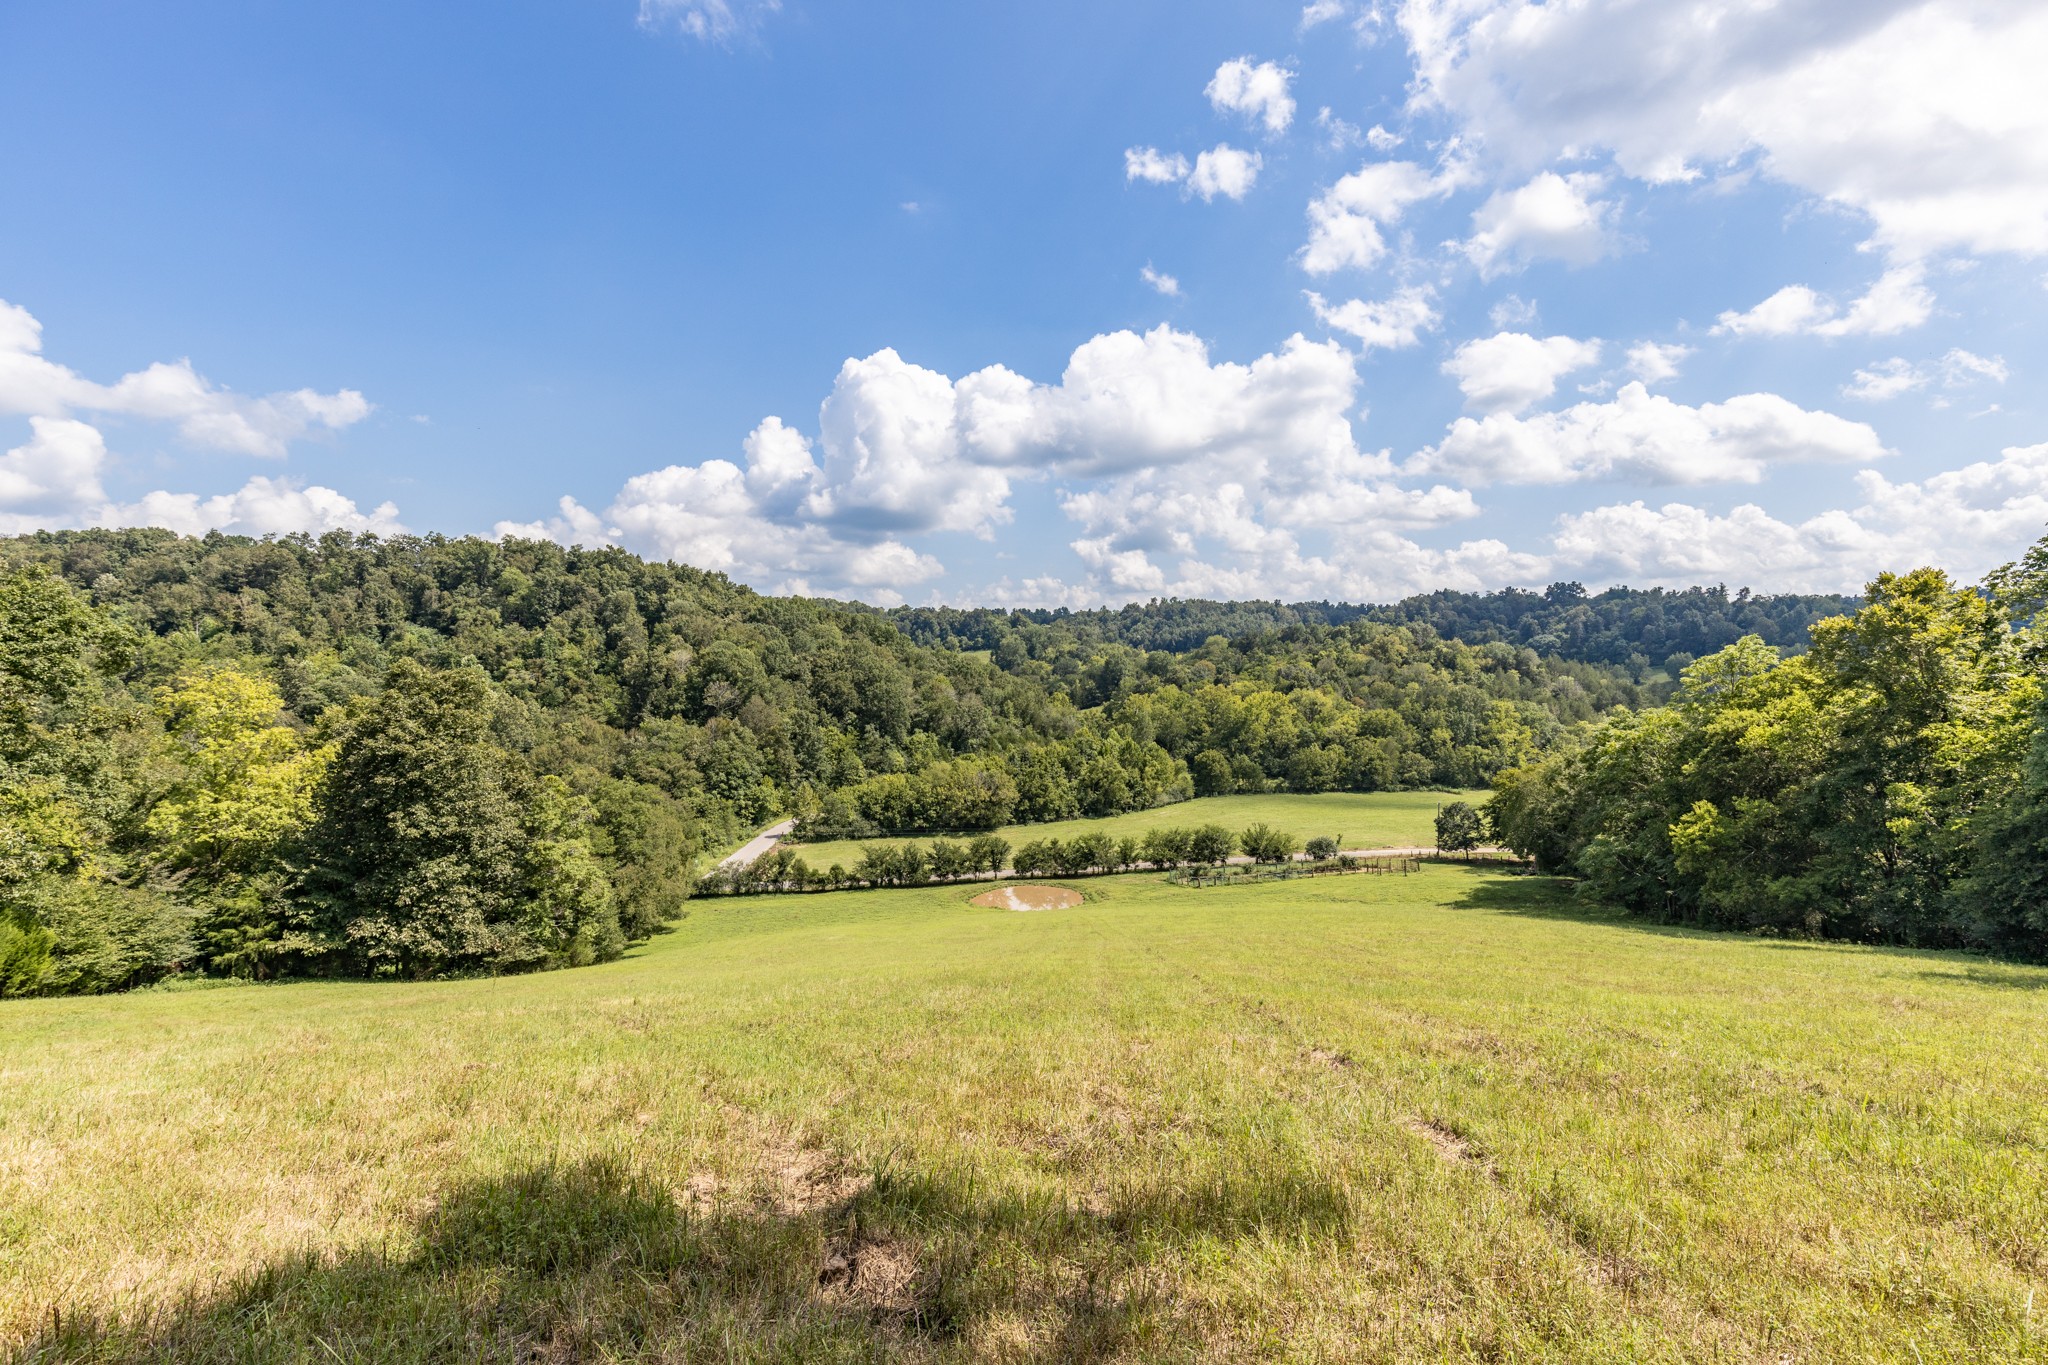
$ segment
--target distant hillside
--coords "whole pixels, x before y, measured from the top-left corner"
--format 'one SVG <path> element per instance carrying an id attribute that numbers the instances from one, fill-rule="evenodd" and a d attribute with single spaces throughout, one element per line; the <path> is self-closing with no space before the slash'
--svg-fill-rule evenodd
<path id="1" fill-rule="evenodd" d="M 1178 653 L 1029 622 L 995 631 L 988 658 L 950 636 L 936 649 L 873 608 L 761 594 L 690 567 L 533 541 L 330 535 L 267 540 L 129 530 L 48 533 L 0 541 L 0 994 L 120 988 L 182 968 L 253 974 L 431 974 L 568 965 L 610 955 L 678 913 L 694 861 L 780 814 L 852 838 L 907 829 L 970 830 L 1146 809 L 1193 795 L 1473 787 L 1548 750 L 1573 726 L 1660 695 L 1619 667 L 1554 658 L 1511 644 L 1444 641 L 1424 624 L 1302 622 L 1261 630 L 1261 605 L 1176 604 Z"/>
<path id="2" fill-rule="evenodd" d="M 994 652 L 1010 637 L 1024 633 L 1027 651 L 1044 652 L 1028 632 L 1036 626 L 1083 649 L 1108 642 L 1146 651 L 1187 652 L 1215 636 L 1231 638 L 1307 625 L 1340 626 L 1361 620 L 1395 625 L 1424 624 L 1443 637 L 1469 644 L 1504 642 L 1563 659 L 1643 670 L 1663 666 L 1673 655 L 1700 657 L 1750 634 L 1787 651 L 1802 651 L 1813 622 L 1855 611 L 1861 598 L 1834 594 L 1760 596 L 1719 586 L 1678 590 L 1615 588 L 1591 595 L 1577 583 L 1558 583 L 1540 593 L 1512 588 L 1484 594 L 1445 590 L 1380 606 L 1325 602 L 1225 602 L 1171 599 L 1100 610 L 900 608 L 888 614 L 901 630 L 921 644 Z"/>

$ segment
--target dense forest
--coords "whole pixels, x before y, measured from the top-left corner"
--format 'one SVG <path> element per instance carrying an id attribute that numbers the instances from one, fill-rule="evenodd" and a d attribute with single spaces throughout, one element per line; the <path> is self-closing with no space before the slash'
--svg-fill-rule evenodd
<path id="1" fill-rule="evenodd" d="M 1691 664 L 1672 705 L 1643 712 L 1618 712 L 1536 762 L 1502 774 L 1487 814 L 1494 835 L 1547 870 L 1577 874 L 1588 897 L 1658 919 L 1704 926 L 1920 946 L 1978 948 L 2048 959 L 2048 729 L 2040 667 L 2048 654 L 2048 541 L 1977 588 L 1959 587 L 1934 569 L 1878 577 L 1860 611 L 1816 624 L 1809 652 L 1788 658 L 1753 637 Z"/>
<path id="2" fill-rule="evenodd" d="M 1860 600 L 1834 594 L 1760 596 L 1721 587 L 1677 590 L 1614 588 L 1591 595 L 1578 583 L 1558 583 L 1539 593 L 1513 587 L 1485 594 L 1447 590 L 1377 606 L 1305 602 L 1224 602 L 1172 599 L 1099 610 L 900 608 L 888 613 L 898 626 L 920 643 L 991 652 L 1001 661 L 1091 652 L 1103 645 L 1120 645 L 1143 651 L 1187 652 L 1215 638 L 1233 639 L 1303 626 L 1341 626 L 1361 621 L 1395 625 L 1424 624 L 1442 638 L 1472 645 L 1504 643 L 1533 649 L 1545 657 L 1626 667 L 1637 682 L 1654 669 L 1675 673 L 1693 660 L 1750 635 L 1793 653 L 1803 649 L 1812 623 L 1855 610 Z"/>
<path id="3" fill-rule="evenodd" d="M 764 597 L 691 568 L 539 542 L 328 536 L 266 540 L 137 530 L 48 533 L 0 542 L 0 993 L 117 989 L 177 973 L 425 976 L 525 969 L 606 959 L 683 911 L 699 862 L 778 814 L 846 833 L 980 830 L 1019 820 L 1113 813 L 1216 791 L 1370 789 L 1481 783 L 1611 709 L 1651 698 L 1623 669 L 1545 658 L 1526 646 L 1448 642 L 1420 624 L 1292 625 L 1175 652 L 1111 643 L 981 653 L 922 645 L 880 612 L 836 602 Z"/>

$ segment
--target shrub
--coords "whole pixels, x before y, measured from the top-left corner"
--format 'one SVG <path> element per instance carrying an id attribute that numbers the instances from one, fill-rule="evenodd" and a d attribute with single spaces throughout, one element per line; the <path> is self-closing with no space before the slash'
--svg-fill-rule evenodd
<path id="1" fill-rule="evenodd" d="M 1299 847 L 1293 836 L 1271 825 L 1261 822 L 1247 827 L 1242 833 L 1239 840 L 1242 851 L 1257 863 L 1276 863 L 1288 861 Z"/>
<path id="2" fill-rule="evenodd" d="M 1188 843 L 1188 859 L 1196 863 L 1212 865 L 1222 865 L 1236 850 L 1236 837 L 1227 829 L 1217 824 L 1207 824 L 1190 832 Z"/>
<path id="3" fill-rule="evenodd" d="M 1059 870 L 1063 852 L 1057 840 L 1033 840 L 1025 843 L 1017 850 L 1014 862 L 1015 871 L 1020 875 L 1028 876 L 1045 875 Z"/>
<path id="4" fill-rule="evenodd" d="M 1340 839 L 1326 836 L 1318 836 L 1307 841 L 1305 851 L 1312 860 L 1325 861 L 1337 856 L 1340 846 Z"/>
<path id="5" fill-rule="evenodd" d="M 1140 847 L 1141 857 L 1155 867 L 1168 868 L 1176 867 L 1189 860 L 1193 832 L 1184 828 L 1163 827 L 1150 830 L 1143 836 Z"/>
<path id="6" fill-rule="evenodd" d="M 937 880 L 953 880 L 969 870 L 970 845 L 946 839 L 933 839 L 926 855 L 931 876 Z"/>
<path id="7" fill-rule="evenodd" d="M 971 870 L 984 870 L 993 875 L 1000 875 L 1009 859 L 1011 848 L 1009 842 L 996 835 L 981 835 L 972 840 L 968 846 Z"/>

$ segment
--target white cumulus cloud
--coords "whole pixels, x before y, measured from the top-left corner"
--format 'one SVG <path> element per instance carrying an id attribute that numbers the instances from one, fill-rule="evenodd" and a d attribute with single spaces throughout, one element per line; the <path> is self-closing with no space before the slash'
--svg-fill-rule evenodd
<path id="1" fill-rule="evenodd" d="M 2048 67 L 2048 8 L 2022 0 L 1692 0 L 1644 4 L 1637 0 L 1403 0 L 1398 19 L 1414 55 L 1417 105 L 1443 110 L 1499 164 L 1529 170 L 1602 151 L 1630 177 L 1653 183 L 1684 181 L 1752 162 L 1765 176 L 1867 216 L 1877 242 L 1901 260 L 1945 249 L 2048 253 L 2048 102 L 2039 97 L 2040 72 Z"/>
<path id="2" fill-rule="evenodd" d="M 1296 106 L 1290 90 L 1294 72 L 1270 61 L 1254 63 L 1248 56 L 1225 61 L 1219 66 L 1204 92 L 1219 113 L 1233 113 L 1262 128 L 1270 136 L 1285 132 L 1292 122 Z"/>
<path id="3" fill-rule="evenodd" d="M 1576 339 L 1560 335 L 1540 339 L 1524 333 L 1502 331 L 1492 337 L 1465 342 L 1441 368 L 1457 380 L 1468 407 L 1484 413 L 1513 413 L 1552 395 L 1561 376 L 1598 363 L 1601 352 L 1601 341 Z"/>
<path id="4" fill-rule="evenodd" d="M 1340 179 L 1309 205 L 1310 236 L 1300 255 L 1301 265 L 1311 274 L 1322 275 L 1348 268 L 1367 269 L 1378 263 L 1388 249 L 1382 230 L 1398 221 L 1409 207 L 1424 200 L 1446 196 L 1462 183 L 1462 171 L 1455 167 L 1437 174 L 1412 161 L 1373 162 Z"/>
<path id="5" fill-rule="evenodd" d="M 1474 233 L 1461 247 L 1487 279 L 1542 259 L 1554 259 L 1573 265 L 1589 264 L 1612 251 L 1614 240 L 1611 224 L 1615 205 L 1594 198 L 1606 186 L 1603 176 L 1581 172 L 1565 176 L 1545 171 L 1517 189 L 1494 193 L 1473 215 Z"/>
<path id="6" fill-rule="evenodd" d="M 1179 153 L 1163 154 L 1155 147 L 1129 147 L 1124 154 L 1126 179 L 1158 184 L 1178 183 L 1186 178 L 1190 168 L 1187 159 Z"/>
<path id="7" fill-rule="evenodd" d="M 1751 503 L 1721 515 L 1683 502 L 1651 507 L 1642 502 L 1597 508 L 1562 518 L 1552 546 L 1557 567 L 1600 579 L 1649 586 L 1721 581 L 1788 591 L 1851 591 L 1879 571 L 1933 564 L 1969 582 L 2022 551 L 2048 521 L 2048 445 L 2006 448 L 1999 457 L 1913 482 L 1892 483 L 1873 470 L 1857 474 L 1861 503 L 1790 523 Z"/>
<path id="8" fill-rule="evenodd" d="M 1436 329 L 1442 316 L 1434 304 L 1432 291 L 1424 285 L 1401 289 L 1388 299 L 1371 301 L 1354 299 L 1335 305 L 1328 304 L 1319 293 L 1308 292 L 1306 296 L 1319 320 L 1327 327 L 1356 337 L 1364 349 L 1401 349 L 1416 345 L 1422 332 Z"/>
<path id="9" fill-rule="evenodd" d="M 1802 408 L 1775 394 L 1755 393 L 1693 407 L 1651 393 L 1638 381 L 1624 385 L 1610 402 L 1582 403 L 1561 411 L 1521 417 L 1507 414 L 1457 419 L 1441 442 L 1425 449 L 1409 462 L 1409 472 L 1455 478 L 1467 483 L 1559 484 L 1593 479 L 1626 478 L 1658 483 L 1758 482 L 1770 465 L 1793 462 L 1867 462 L 1890 454 L 1869 425 Z"/>
<path id="10" fill-rule="evenodd" d="M 1241 150 L 1226 144 L 1220 144 L 1214 148 L 1200 153 L 1186 179 L 1187 190 L 1209 202 L 1219 196 L 1241 201 L 1252 189 L 1264 162 L 1259 152 Z"/>
<path id="11" fill-rule="evenodd" d="M 1653 386 L 1678 376 L 1682 362 L 1693 353 L 1693 348 L 1680 344 L 1671 344 L 1643 341 L 1631 347 L 1627 354 L 1629 372 L 1646 386 Z"/>
<path id="12" fill-rule="evenodd" d="M 94 382 L 42 355 L 42 324 L 26 309 L 0 299 L 0 413 L 58 418 L 82 411 L 133 417 L 170 424 L 192 445 L 238 454 L 266 457 L 283 457 L 289 444 L 318 428 L 341 430 L 366 418 L 373 407 L 361 393 L 346 389 L 324 394 L 307 388 L 251 398 L 214 385 L 199 375 L 188 360 L 156 363 L 106 384 Z"/>
<path id="13" fill-rule="evenodd" d="M 1917 264 L 1887 269 L 1865 294 L 1845 309 L 1803 284 L 1784 287 L 1747 311 L 1727 311 L 1720 314 L 1712 334 L 1741 337 L 1809 334 L 1826 337 L 1861 335 L 1893 335 L 1921 325 L 1931 315 L 1934 301 Z"/>

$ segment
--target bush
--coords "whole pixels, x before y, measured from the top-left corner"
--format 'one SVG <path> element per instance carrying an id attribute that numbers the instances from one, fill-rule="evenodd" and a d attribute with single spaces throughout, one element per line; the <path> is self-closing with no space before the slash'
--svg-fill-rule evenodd
<path id="1" fill-rule="evenodd" d="M 968 846 L 971 869 L 979 871 L 984 870 L 993 875 L 1000 875 L 1009 860 L 1011 849 L 1009 842 L 996 835 L 981 835 L 972 840 Z"/>
<path id="2" fill-rule="evenodd" d="M 930 872 L 933 878 L 939 880 L 954 880 L 972 869 L 970 845 L 943 839 L 934 839 L 930 844 L 927 856 Z"/>
<path id="3" fill-rule="evenodd" d="M 159 980 L 193 959 L 193 911 L 159 892 L 69 877 L 45 876 L 16 888 L 0 915 L 0 994 L 72 994 L 121 990 Z"/>
<path id="4" fill-rule="evenodd" d="M 1227 828 L 1209 823 L 1194 830 L 1189 835 L 1188 858 L 1196 864 L 1223 865 L 1236 850 L 1236 838 Z"/>
<path id="5" fill-rule="evenodd" d="M 1014 861 L 1014 869 L 1019 875 L 1028 876 L 1045 875 L 1059 871 L 1065 853 L 1058 840 L 1032 840 L 1018 848 Z"/>
<path id="6" fill-rule="evenodd" d="M 1289 861 L 1299 846 L 1294 836 L 1261 821 L 1248 827 L 1242 833 L 1239 840 L 1242 851 L 1257 863 L 1276 863 Z"/>
<path id="7" fill-rule="evenodd" d="M 1337 857 L 1340 847 L 1340 839 L 1326 836 L 1319 836 L 1308 840 L 1305 851 L 1312 860 L 1324 861 Z"/>
<path id="8" fill-rule="evenodd" d="M 1164 827 L 1148 831 L 1141 840 L 1140 851 L 1143 860 L 1158 868 L 1174 868 L 1189 860 L 1193 832 L 1184 828 Z"/>

